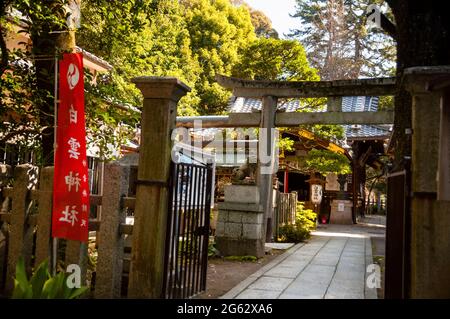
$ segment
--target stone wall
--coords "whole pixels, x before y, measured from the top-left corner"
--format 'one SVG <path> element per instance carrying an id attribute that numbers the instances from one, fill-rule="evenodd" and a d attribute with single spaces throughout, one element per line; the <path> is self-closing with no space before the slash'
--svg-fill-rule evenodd
<path id="1" fill-rule="evenodd" d="M 216 233 L 216 241 L 217 247 L 221 254 L 225 256 L 244 256 L 249 255 L 259 257 L 264 256 L 264 217 L 263 208 L 259 203 L 259 195 L 257 186 L 247 185 L 229 185 L 225 187 L 225 202 L 219 204 L 219 209 Z"/>

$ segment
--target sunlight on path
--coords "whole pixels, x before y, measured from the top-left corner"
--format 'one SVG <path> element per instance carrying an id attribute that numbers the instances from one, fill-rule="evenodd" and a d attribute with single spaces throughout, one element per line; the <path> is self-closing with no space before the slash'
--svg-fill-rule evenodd
<path id="1" fill-rule="evenodd" d="M 362 225 L 329 225 L 321 226 L 312 233 L 312 238 L 306 243 L 298 244 L 232 289 L 221 298 L 254 299 L 350 299 L 377 299 L 376 289 L 369 289 L 365 283 L 367 276 L 366 270 L 368 265 L 373 263 L 371 242 L 370 237 L 377 236 L 384 236 L 383 227 L 376 223 L 375 232 L 369 227 Z"/>

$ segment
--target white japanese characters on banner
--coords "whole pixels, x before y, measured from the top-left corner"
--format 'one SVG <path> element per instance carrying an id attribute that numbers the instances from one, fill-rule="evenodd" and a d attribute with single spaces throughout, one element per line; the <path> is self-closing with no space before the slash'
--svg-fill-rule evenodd
<path id="1" fill-rule="evenodd" d="M 86 153 L 86 140 L 84 106 L 84 92 L 83 73 L 82 54 L 65 54 L 63 59 L 60 63 L 60 83 L 59 87 L 60 101 L 58 112 L 55 157 L 54 190 L 52 228 L 52 236 L 54 237 L 87 242 L 88 236 L 89 198 L 88 171 Z"/>

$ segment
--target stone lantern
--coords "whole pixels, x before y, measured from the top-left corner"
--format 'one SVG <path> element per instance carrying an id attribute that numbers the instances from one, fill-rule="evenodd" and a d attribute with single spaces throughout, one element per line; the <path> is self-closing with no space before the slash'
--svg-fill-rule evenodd
<path id="1" fill-rule="evenodd" d="M 353 204 L 351 200 L 348 200 L 348 196 L 345 192 L 345 186 L 347 178 L 346 175 L 338 175 L 338 181 L 340 188 L 339 192 L 337 194 L 336 198 L 331 203 L 330 224 L 353 224 L 352 211 Z"/>

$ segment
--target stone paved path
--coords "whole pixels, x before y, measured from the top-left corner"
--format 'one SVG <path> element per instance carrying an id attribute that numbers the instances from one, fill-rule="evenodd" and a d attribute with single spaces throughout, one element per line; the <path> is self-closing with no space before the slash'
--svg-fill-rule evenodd
<path id="1" fill-rule="evenodd" d="M 336 225 L 327 225 L 314 232 L 311 239 L 306 243 L 298 244 L 276 259 L 249 277 L 222 297 L 226 299 L 234 298 L 241 299 L 305 299 L 309 298 L 318 299 L 370 299 L 377 298 L 376 289 L 369 289 L 365 284 L 368 273 L 366 273 L 367 265 L 372 264 L 372 251 L 370 237 L 383 235 L 384 228 L 377 232 L 369 232 L 367 228 L 357 225 L 346 226 Z"/>

